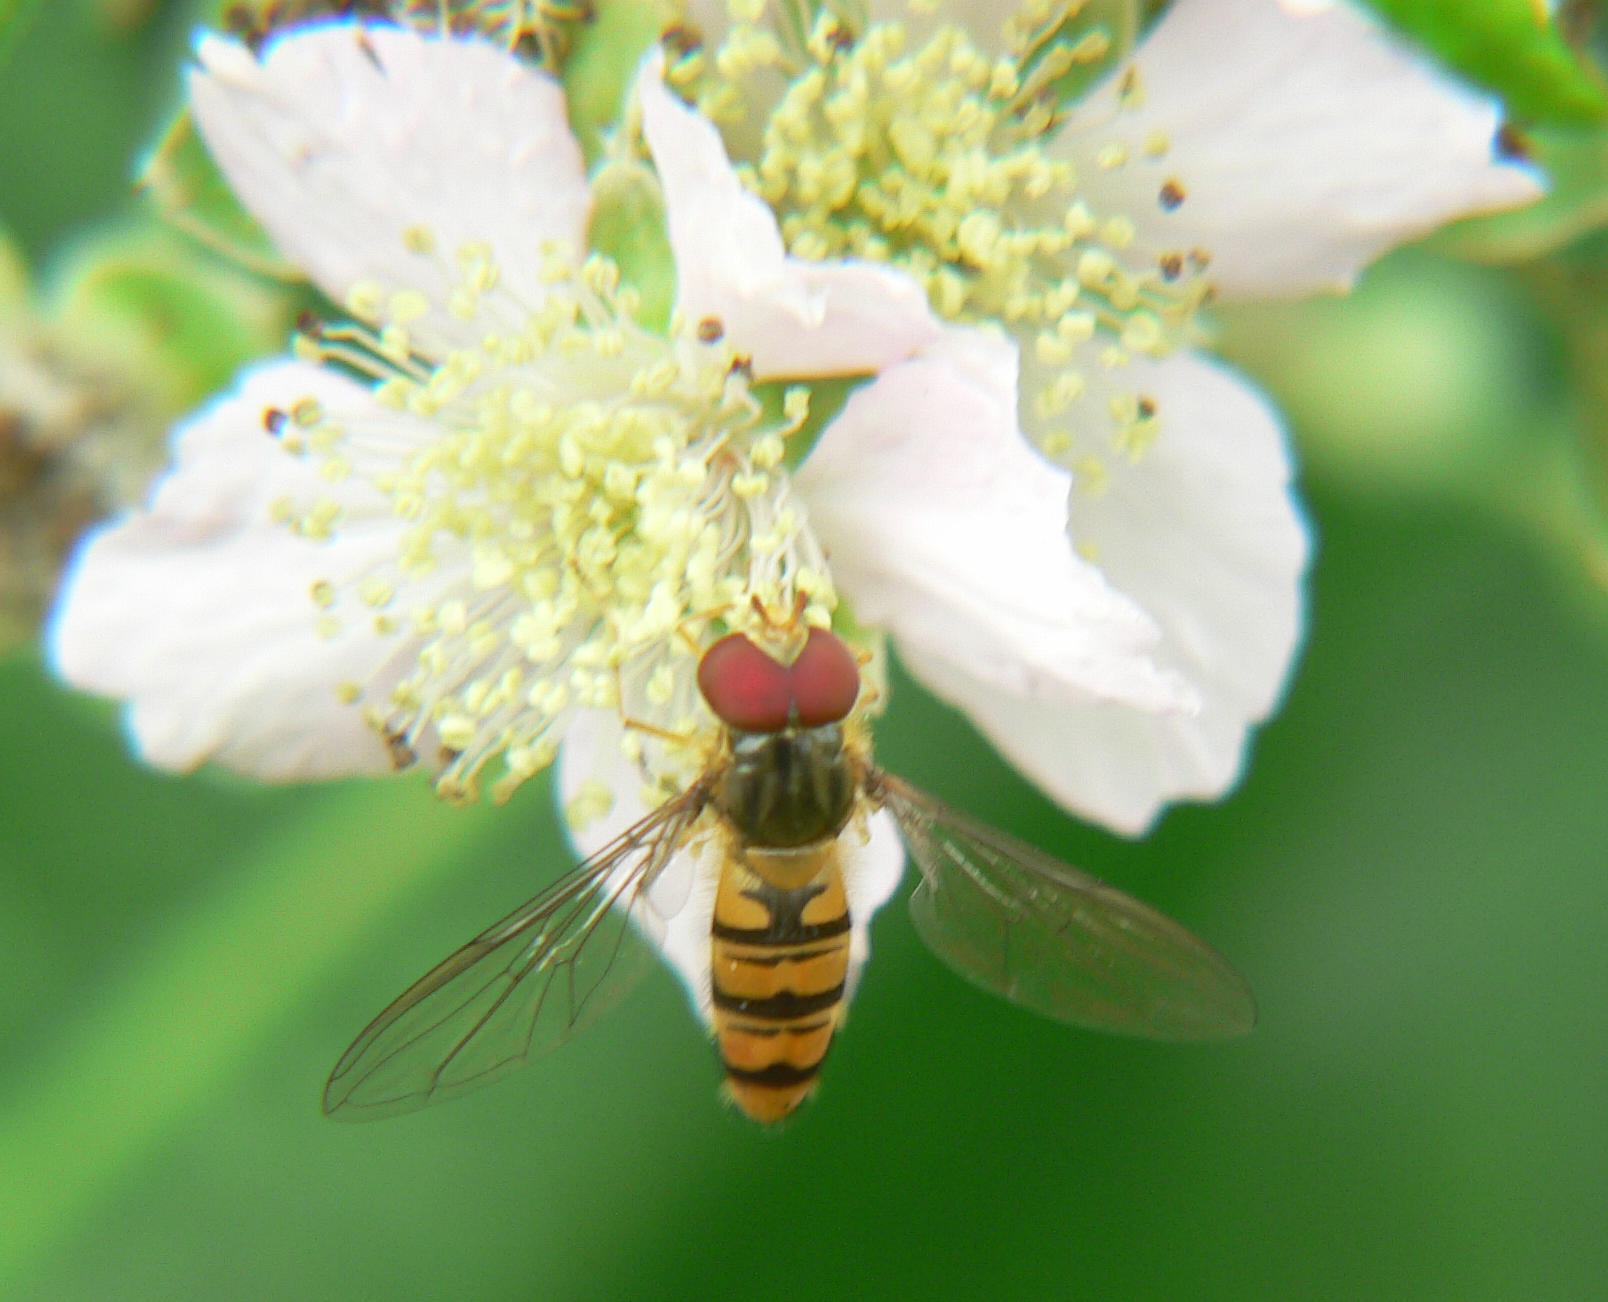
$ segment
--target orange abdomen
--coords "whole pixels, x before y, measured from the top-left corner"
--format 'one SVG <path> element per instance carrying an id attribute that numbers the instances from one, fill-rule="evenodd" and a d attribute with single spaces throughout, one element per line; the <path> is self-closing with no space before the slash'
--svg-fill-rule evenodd
<path id="1" fill-rule="evenodd" d="M 712 933 L 712 987 L 714 1028 L 730 1095 L 745 1114 L 764 1123 L 778 1121 L 790 1114 L 812 1091 L 843 1010 L 849 963 L 850 921 L 834 840 L 793 851 L 750 850 L 729 860 L 716 893 Z"/>

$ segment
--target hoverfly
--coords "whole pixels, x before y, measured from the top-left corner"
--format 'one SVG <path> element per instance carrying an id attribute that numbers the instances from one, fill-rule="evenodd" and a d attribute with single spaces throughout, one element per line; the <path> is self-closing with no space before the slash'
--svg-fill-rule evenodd
<path id="1" fill-rule="evenodd" d="M 1064 1023 L 1166 1040 L 1217 1039 L 1249 1032 L 1256 1016 L 1244 978 L 1203 941 L 1145 904 L 945 805 L 871 763 L 866 739 L 848 720 L 860 689 L 859 667 L 847 644 L 827 630 L 811 629 L 795 659 L 785 664 L 740 632 L 721 638 L 704 653 L 698 668 L 699 690 L 723 728 L 717 756 L 685 791 L 652 811 L 588 860 L 445 960 L 380 1013 L 339 1060 L 325 1089 L 324 1110 L 347 1120 L 408 1111 L 476 1087 L 565 1039 L 609 1004 L 626 984 L 632 922 L 645 923 L 648 892 L 678 851 L 713 838 L 721 863 L 709 944 L 713 1032 L 730 1096 L 745 1114 L 764 1123 L 783 1119 L 810 1094 L 847 1004 L 850 920 L 841 867 L 842 843 L 878 808 L 889 811 L 922 878 L 910 901 L 917 932 L 948 966 L 985 989 Z"/>

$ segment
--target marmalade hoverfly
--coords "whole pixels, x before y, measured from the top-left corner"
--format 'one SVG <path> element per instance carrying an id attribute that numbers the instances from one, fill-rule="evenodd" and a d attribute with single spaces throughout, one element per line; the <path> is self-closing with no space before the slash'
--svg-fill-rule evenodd
<path id="1" fill-rule="evenodd" d="M 630 918 L 642 918 L 648 891 L 679 849 L 713 836 L 721 853 L 710 940 L 712 1024 L 729 1092 L 741 1111 L 762 1122 L 782 1120 L 810 1094 L 846 1005 L 850 925 L 839 846 L 871 810 L 887 809 L 922 877 L 909 905 L 920 936 L 958 974 L 1029 1009 L 1066 1023 L 1159 1039 L 1190 1040 L 1242 1035 L 1254 1026 L 1254 1002 L 1244 979 L 1205 942 L 1139 901 L 1007 835 L 960 813 L 871 764 L 864 730 L 848 723 L 861 684 L 849 646 L 827 630 L 812 629 L 792 663 L 784 664 L 741 633 L 728 634 L 705 652 L 698 669 L 699 690 L 724 729 L 717 756 L 683 793 L 656 808 L 574 870 L 462 948 L 405 991 L 366 1028 L 336 1065 L 325 1090 L 325 1111 L 347 1120 L 411 1110 L 475 1087 L 562 1041 L 611 1003 L 627 982 Z"/>

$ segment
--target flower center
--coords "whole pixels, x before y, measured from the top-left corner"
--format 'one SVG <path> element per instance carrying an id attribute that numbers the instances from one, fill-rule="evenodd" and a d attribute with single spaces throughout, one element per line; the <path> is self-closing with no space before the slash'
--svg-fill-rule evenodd
<path id="1" fill-rule="evenodd" d="M 764 26 L 764 7 L 748 4 L 751 21 L 734 20 L 722 45 L 711 53 L 684 50 L 670 77 L 724 127 L 745 162 L 744 179 L 776 212 L 791 252 L 806 258 L 862 257 L 899 265 L 923 282 L 935 310 L 952 320 L 1001 322 L 1022 342 L 1022 422 L 1046 453 L 1076 467 L 1090 452 L 1088 401 L 1102 402 L 1110 418 L 1103 435 L 1113 449 L 1137 456 L 1156 432 L 1156 403 L 1113 376 L 1132 355 L 1164 356 L 1187 339 L 1191 322 L 1208 292 L 1201 256 L 1149 258 L 1135 252 L 1136 223 L 1125 213 L 1097 211 L 1060 136 L 1066 80 L 1105 61 L 1111 46 L 1103 28 L 1077 21 L 1085 0 L 1040 1 L 1005 25 L 1003 54 L 991 59 L 956 25 L 938 25 L 918 45 L 902 22 L 874 23 L 857 32 L 842 19 L 822 11 L 805 38 L 789 40 L 787 23 Z M 1090 147 L 1084 166 L 1119 168 L 1128 162 L 1124 150 Z M 1170 181 L 1159 198 L 1164 209 L 1183 202 L 1183 185 Z M 1130 78 L 1127 94 L 1139 96 L 1137 78 Z"/>
<path id="2" fill-rule="evenodd" d="M 701 745 L 694 681 L 697 656 L 719 631 L 748 621 L 754 599 L 775 610 L 802 604 L 824 623 L 835 601 L 823 559 L 781 470 L 785 439 L 806 417 L 803 391 L 788 394 L 785 420 L 766 422 L 742 366 L 712 320 L 669 339 L 643 331 L 631 318 L 636 302 L 608 261 L 594 257 L 581 268 L 555 250 L 547 258 L 545 298 L 532 308 L 504 289 L 487 249 L 462 249 L 450 310 L 459 341 L 434 365 L 419 359 L 410 326 L 439 338 L 444 326 L 422 294 L 360 287 L 348 303 L 364 326 L 321 327 L 304 338 L 303 354 L 375 377 L 378 410 L 359 419 L 303 404 L 280 417 L 286 449 L 315 457 L 334 491 L 317 501 L 279 504 L 281 518 L 310 539 L 379 526 L 396 546 L 361 574 L 332 575 L 312 590 L 329 636 L 360 618 L 397 643 L 392 673 L 341 688 L 344 699 L 362 702 L 400 764 L 413 762 L 421 745 L 437 743 L 442 794 L 471 800 L 487 762 L 500 756 L 499 800 L 552 761 L 565 716 L 576 707 L 616 708 L 630 726 L 626 735 L 695 750 Z"/>
<path id="3" fill-rule="evenodd" d="M 309 22 L 357 17 L 388 20 L 428 34 L 479 35 L 556 69 L 572 47 L 575 29 L 594 21 L 589 0 L 258 0 L 254 3 L 227 6 L 222 16 L 225 26 L 256 50 L 275 34 Z"/>

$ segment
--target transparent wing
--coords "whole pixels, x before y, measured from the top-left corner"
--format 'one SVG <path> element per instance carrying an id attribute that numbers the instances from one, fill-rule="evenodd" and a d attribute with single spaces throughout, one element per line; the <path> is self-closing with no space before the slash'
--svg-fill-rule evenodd
<path id="1" fill-rule="evenodd" d="M 647 891 L 688 835 L 707 802 L 707 789 L 702 783 L 652 812 L 561 880 L 464 946 L 414 984 L 373 1020 L 336 1064 L 325 1089 L 324 1112 L 344 1120 L 365 1120 L 413 1110 L 482 1086 L 532 1057 L 557 1047 L 615 1003 L 645 967 L 651 951 L 632 931 L 631 918 L 648 909 Z"/>
<path id="2" fill-rule="evenodd" d="M 893 813 L 907 848 L 923 876 L 909 903 L 917 930 L 932 950 L 962 977 L 1057 1021 L 1169 1041 L 1231 1037 L 1253 1029 L 1255 1004 L 1245 980 L 1205 942 L 1152 908 L 1008 835 L 956 811 L 890 774 L 875 772 L 868 783 L 869 794 Z"/>

